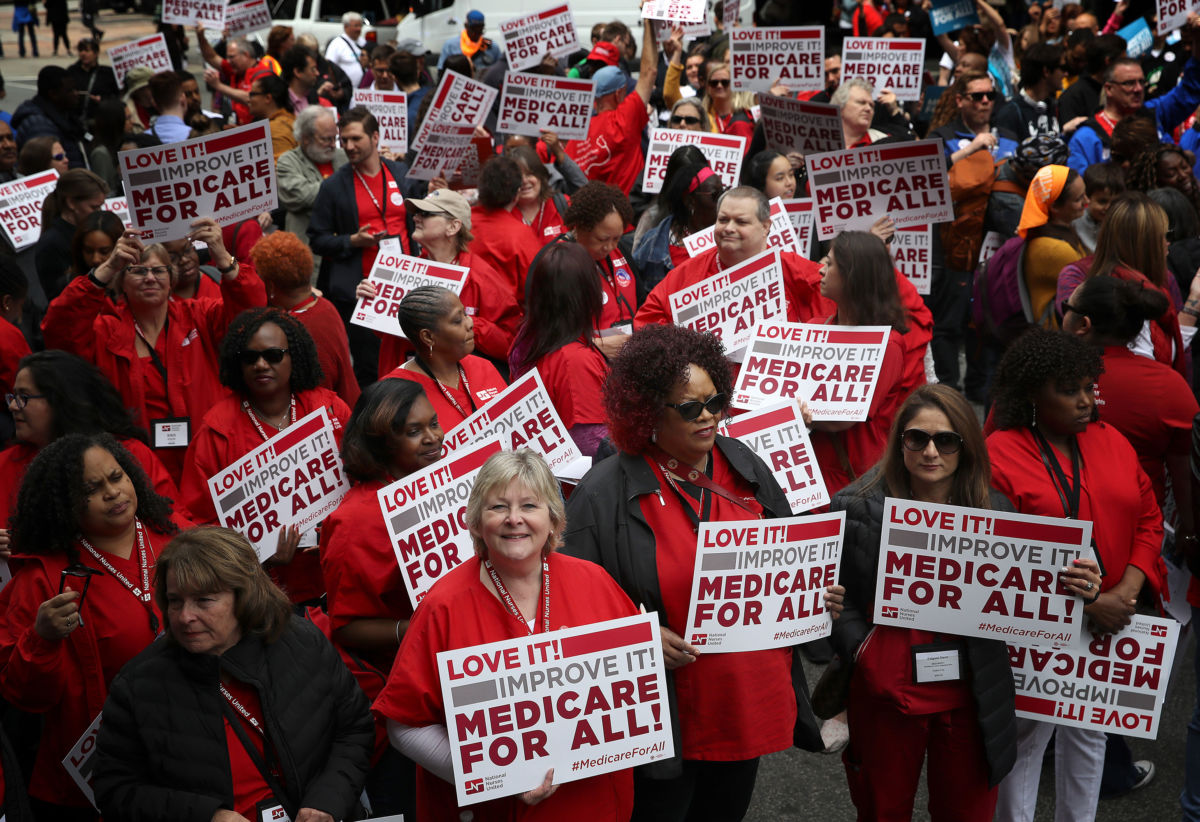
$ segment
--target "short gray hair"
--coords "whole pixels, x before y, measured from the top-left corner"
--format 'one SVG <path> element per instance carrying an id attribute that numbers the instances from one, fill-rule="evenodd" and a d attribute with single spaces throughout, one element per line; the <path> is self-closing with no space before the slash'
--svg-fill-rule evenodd
<path id="1" fill-rule="evenodd" d="M 527 447 L 514 451 L 502 451 L 489 457 L 477 475 L 467 504 L 466 523 L 472 534 L 475 554 L 481 559 L 487 559 L 487 546 L 477 534 L 481 524 L 486 497 L 497 490 L 503 490 L 514 478 L 522 483 L 547 506 L 552 530 L 542 551 L 547 554 L 562 545 L 561 536 L 566 524 L 564 504 L 558 484 L 545 460 L 536 452 Z"/>
<path id="2" fill-rule="evenodd" d="M 253 56 L 258 54 L 247 38 L 238 36 L 231 38 L 227 41 L 226 48 L 230 45 L 237 45 L 239 52 Z"/>
<path id="3" fill-rule="evenodd" d="M 732 198 L 753 199 L 756 205 L 756 215 L 761 222 L 770 224 L 770 202 L 764 193 L 758 189 L 751 186 L 738 186 L 727 191 L 718 199 L 717 206 L 718 212 L 725 199 Z"/>
<path id="4" fill-rule="evenodd" d="M 358 12 L 350 11 L 343 14 L 341 21 L 342 25 L 345 26 L 354 22 L 363 21 L 363 16 Z"/>
<path id="5" fill-rule="evenodd" d="M 858 88 L 868 93 L 873 102 L 876 95 L 876 89 L 868 82 L 860 78 L 852 78 L 842 82 L 832 95 L 829 102 L 840 110 L 844 107 L 848 100 L 850 92 L 853 88 Z"/>
<path id="6" fill-rule="evenodd" d="M 302 143 L 308 138 L 312 137 L 315 132 L 315 127 L 318 120 L 325 117 L 336 122 L 336 118 L 331 110 L 322 105 L 310 104 L 301 111 L 295 118 L 293 133 L 297 142 Z"/>

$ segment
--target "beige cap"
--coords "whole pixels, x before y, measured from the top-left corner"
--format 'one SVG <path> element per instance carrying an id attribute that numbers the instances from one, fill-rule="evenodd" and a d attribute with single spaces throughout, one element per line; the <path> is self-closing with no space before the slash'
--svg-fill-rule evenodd
<path id="1" fill-rule="evenodd" d="M 444 213 L 462 222 L 464 227 L 469 231 L 471 227 L 471 211 L 469 203 L 460 193 L 447 188 L 433 190 L 424 199 L 410 199 L 405 202 L 424 212 Z"/>
<path id="2" fill-rule="evenodd" d="M 136 91 L 148 85 L 148 81 L 155 73 L 153 69 L 147 66 L 135 66 L 126 73 L 125 80 L 127 97 Z"/>

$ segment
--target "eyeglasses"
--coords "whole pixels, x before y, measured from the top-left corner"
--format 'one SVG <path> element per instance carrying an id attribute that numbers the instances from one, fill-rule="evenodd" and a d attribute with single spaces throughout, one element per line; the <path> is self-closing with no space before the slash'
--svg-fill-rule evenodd
<path id="1" fill-rule="evenodd" d="M 261 357 L 269 364 L 274 365 L 280 363 L 285 355 L 289 353 L 290 349 L 282 348 L 269 348 L 261 350 L 245 349 L 239 352 L 239 358 L 241 363 L 246 366 L 255 365 Z"/>
<path id="2" fill-rule="evenodd" d="M 1109 81 L 1113 84 L 1119 86 L 1126 91 L 1132 91 L 1138 88 L 1145 88 L 1146 82 L 1144 78 L 1139 78 L 1122 81 L 1117 81 L 1115 80 Z"/>
<path id="3" fill-rule="evenodd" d="M 14 406 L 16 410 L 21 410 L 25 408 L 29 400 L 34 399 L 43 399 L 47 395 L 31 394 L 20 392 L 16 393 L 8 393 L 4 394 L 6 406 Z"/>
<path id="4" fill-rule="evenodd" d="M 979 92 L 970 92 L 965 95 L 975 102 L 981 102 L 985 100 L 992 101 L 996 100 L 998 95 L 996 91 L 992 90 L 993 91 Z"/>
<path id="5" fill-rule="evenodd" d="M 709 79 L 708 82 L 708 86 L 713 87 L 729 87 L 730 83 L 730 79 Z"/>
<path id="6" fill-rule="evenodd" d="M 152 275 L 156 278 L 160 279 L 168 276 L 171 269 L 167 266 L 154 266 L 150 267 L 144 266 L 135 266 L 127 269 L 126 275 L 138 279 L 143 279 Z"/>
<path id="7" fill-rule="evenodd" d="M 698 125 L 701 123 L 701 119 L 696 116 L 689 116 L 671 115 L 669 122 L 672 125 L 682 124 L 689 125 Z"/>
<path id="8" fill-rule="evenodd" d="M 66 153 L 61 152 L 51 155 L 51 159 L 55 161 L 61 162 L 67 159 Z"/>
<path id="9" fill-rule="evenodd" d="M 904 448 L 911 451 L 918 452 L 924 451 L 928 444 L 932 440 L 939 454 L 944 455 L 953 454 L 959 452 L 963 443 L 963 438 L 955 432 L 944 431 L 931 434 L 921 429 L 912 428 L 904 431 L 901 438 L 901 442 Z"/>
<path id="10" fill-rule="evenodd" d="M 728 396 L 723 393 L 718 393 L 704 401 L 694 400 L 678 403 L 665 403 L 667 407 L 675 409 L 684 422 L 692 422 L 698 419 L 703 411 L 707 410 L 711 415 L 716 415 L 723 411 L 728 403 Z"/>
<path id="11" fill-rule="evenodd" d="M 699 194 L 711 197 L 714 201 L 720 198 L 728 189 L 722 182 L 714 187 L 701 186 L 696 189 L 695 194 Z"/>
<path id="12" fill-rule="evenodd" d="M 261 91 L 256 91 L 252 90 L 248 92 L 248 96 L 271 96 L 269 92 Z"/>
<path id="13" fill-rule="evenodd" d="M 1087 316 L 1085 312 L 1073 306 L 1067 301 L 1063 301 L 1060 305 L 1060 316 L 1065 317 L 1068 312 L 1073 311 L 1083 316 Z"/>
<path id="14" fill-rule="evenodd" d="M 186 245 L 182 247 L 179 251 L 169 253 L 170 260 L 173 264 L 178 265 L 187 257 L 197 254 L 197 249 L 189 240 Z"/>

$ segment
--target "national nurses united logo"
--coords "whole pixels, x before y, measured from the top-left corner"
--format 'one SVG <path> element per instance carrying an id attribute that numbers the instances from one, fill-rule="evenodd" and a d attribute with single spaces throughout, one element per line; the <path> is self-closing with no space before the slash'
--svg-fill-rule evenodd
<path id="1" fill-rule="evenodd" d="M 899 618 L 899 609 L 895 606 L 882 606 L 881 611 L 881 616 L 885 618 Z"/>
<path id="2" fill-rule="evenodd" d="M 464 786 L 465 793 L 472 794 L 483 791 L 485 786 L 483 779 L 475 779 L 471 780 L 467 780 Z"/>

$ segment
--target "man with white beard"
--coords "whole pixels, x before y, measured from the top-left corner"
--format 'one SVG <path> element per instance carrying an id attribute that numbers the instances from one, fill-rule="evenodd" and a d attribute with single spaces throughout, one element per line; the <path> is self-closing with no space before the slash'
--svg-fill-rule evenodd
<path id="1" fill-rule="evenodd" d="M 307 242 L 307 229 L 312 209 L 322 182 L 348 161 L 343 150 L 336 147 L 337 129 L 334 111 L 318 104 L 306 108 L 296 117 L 294 132 L 299 146 L 281 155 L 277 163 L 277 172 L 280 204 L 286 211 L 286 229 Z M 321 263 L 320 257 L 314 254 L 314 282 Z"/>

